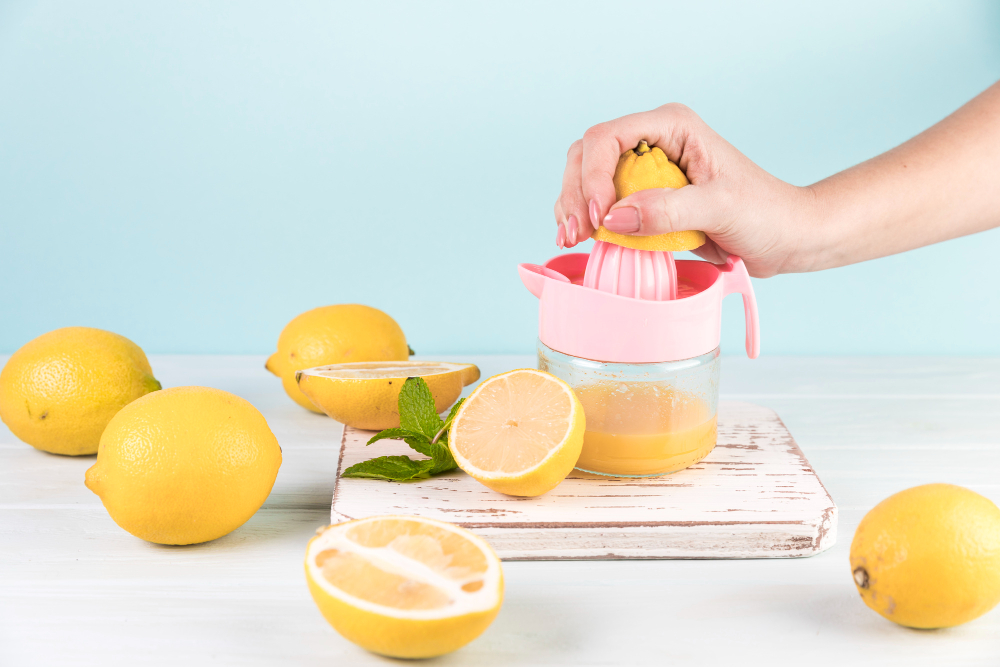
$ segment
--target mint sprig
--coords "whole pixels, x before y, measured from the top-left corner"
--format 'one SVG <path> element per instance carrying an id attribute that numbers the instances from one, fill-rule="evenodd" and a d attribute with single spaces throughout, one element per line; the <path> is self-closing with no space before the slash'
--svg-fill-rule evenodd
<path id="1" fill-rule="evenodd" d="M 452 408 L 447 418 L 443 421 L 435 410 L 433 397 L 425 381 L 419 377 L 409 377 L 404 383 L 398 398 L 398 409 L 400 416 L 400 427 L 383 430 L 369 440 L 367 446 L 384 439 L 401 439 L 414 450 L 429 458 L 414 460 L 406 456 L 383 456 L 367 460 L 349 467 L 342 473 L 342 477 L 381 479 L 389 481 L 409 481 L 428 478 L 433 475 L 449 471 L 458 467 L 448 445 L 448 430 L 464 399 L 459 400 Z"/>

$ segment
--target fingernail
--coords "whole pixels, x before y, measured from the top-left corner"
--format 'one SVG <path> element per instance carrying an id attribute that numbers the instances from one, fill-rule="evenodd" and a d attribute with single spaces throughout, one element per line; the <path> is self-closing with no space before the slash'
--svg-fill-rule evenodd
<path id="1" fill-rule="evenodd" d="M 591 199 L 589 203 L 589 215 L 593 226 L 596 231 L 600 226 L 600 211 L 596 199 Z"/>
<path id="2" fill-rule="evenodd" d="M 563 225 L 559 225 L 556 242 L 558 247 L 561 249 L 565 248 L 565 229 Z"/>
<path id="3" fill-rule="evenodd" d="M 571 215 L 567 221 L 567 225 L 569 229 L 569 238 L 571 245 L 577 245 L 578 229 L 578 222 L 575 215 Z"/>
<path id="4" fill-rule="evenodd" d="M 603 224 L 610 231 L 621 233 L 632 233 L 640 230 L 640 219 L 637 209 L 633 207 L 623 207 L 611 211 L 605 218 Z"/>

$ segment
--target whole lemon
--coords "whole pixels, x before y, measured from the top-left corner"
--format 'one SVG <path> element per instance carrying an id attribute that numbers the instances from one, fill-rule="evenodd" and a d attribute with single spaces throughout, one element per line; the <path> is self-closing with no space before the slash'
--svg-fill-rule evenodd
<path id="1" fill-rule="evenodd" d="M 649 146 L 644 139 L 639 145 L 620 156 L 613 179 L 617 201 L 639 191 L 657 188 L 677 189 L 690 184 L 683 171 L 667 157 L 661 148 Z M 601 226 L 593 234 L 594 239 L 634 249 L 658 251 L 678 251 L 695 249 L 706 242 L 705 233 L 698 231 L 680 231 L 650 236 L 636 236 L 612 232 Z"/>
<path id="2" fill-rule="evenodd" d="M 84 327 L 71 327 L 54 330 L 34 339 L 15 352 L 0 372 L 0 418 L 18 438 L 38 449 L 63 455 L 84 455 L 96 453 L 102 432 L 118 411 L 136 399 L 161 388 L 143 351 L 128 338 L 103 330 Z"/>
<path id="3" fill-rule="evenodd" d="M 884 617 L 904 626 L 919 628 L 940 628 L 956 626 L 981 616 L 1000 602 L 1000 508 L 986 498 L 965 488 L 948 484 L 929 484 L 904 490 L 882 501 L 864 517 L 855 534 L 850 551 L 851 567 L 855 583 L 865 603 Z"/>
<path id="4" fill-rule="evenodd" d="M 175 545 L 199 543 L 222 537 L 242 525 L 259 509 L 269 495 L 282 461 L 281 448 L 262 415 L 246 400 L 221 390 L 201 387 L 179 387 L 156 392 L 129 404 L 112 419 L 102 436 L 96 464 L 86 472 L 86 486 L 99 496 L 114 521 L 129 533 L 151 542 Z"/>
<path id="5" fill-rule="evenodd" d="M 314 412 L 323 413 L 298 387 L 295 376 L 297 371 L 319 366 L 351 362 L 376 361 L 401 361 L 409 359 L 409 350 L 403 331 L 389 315 L 372 307 L 356 304 L 342 304 L 321 307 L 302 313 L 287 324 L 279 336 L 277 350 L 268 360 L 265 367 L 280 378 L 287 394 L 300 405 Z"/>

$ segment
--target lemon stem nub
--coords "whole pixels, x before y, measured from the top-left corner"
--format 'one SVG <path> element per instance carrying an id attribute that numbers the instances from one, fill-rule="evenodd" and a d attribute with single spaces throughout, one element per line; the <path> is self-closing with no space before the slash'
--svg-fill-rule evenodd
<path id="1" fill-rule="evenodd" d="M 869 577 L 867 571 L 862 567 L 858 567 L 853 572 L 853 578 L 858 587 L 862 589 L 867 589 L 869 585 Z"/>
<path id="2" fill-rule="evenodd" d="M 636 155 L 642 155 L 649 152 L 651 150 L 645 140 L 641 140 L 638 146 L 635 150 Z"/>

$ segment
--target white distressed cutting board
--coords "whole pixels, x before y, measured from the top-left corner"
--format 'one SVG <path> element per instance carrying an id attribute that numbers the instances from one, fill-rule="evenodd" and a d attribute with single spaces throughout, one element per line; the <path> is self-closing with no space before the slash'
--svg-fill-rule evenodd
<path id="1" fill-rule="evenodd" d="M 838 509 L 785 426 L 772 410 L 748 403 L 722 401 L 719 406 L 718 445 L 701 463 L 671 475 L 651 478 L 608 478 L 575 471 L 552 492 L 536 498 L 517 498 L 491 491 L 460 470 L 418 482 L 400 483 L 339 477 L 344 468 L 374 456 L 405 454 L 421 457 L 400 441 L 381 441 L 369 447 L 364 446 L 373 433 L 345 427 L 332 506 L 332 522 L 385 514 L 409 514 L 444 520 L 466 527 L 489 541 L 501 558 L 510 560 L 799 557 L 814 555 L 835 544 Z"/>

